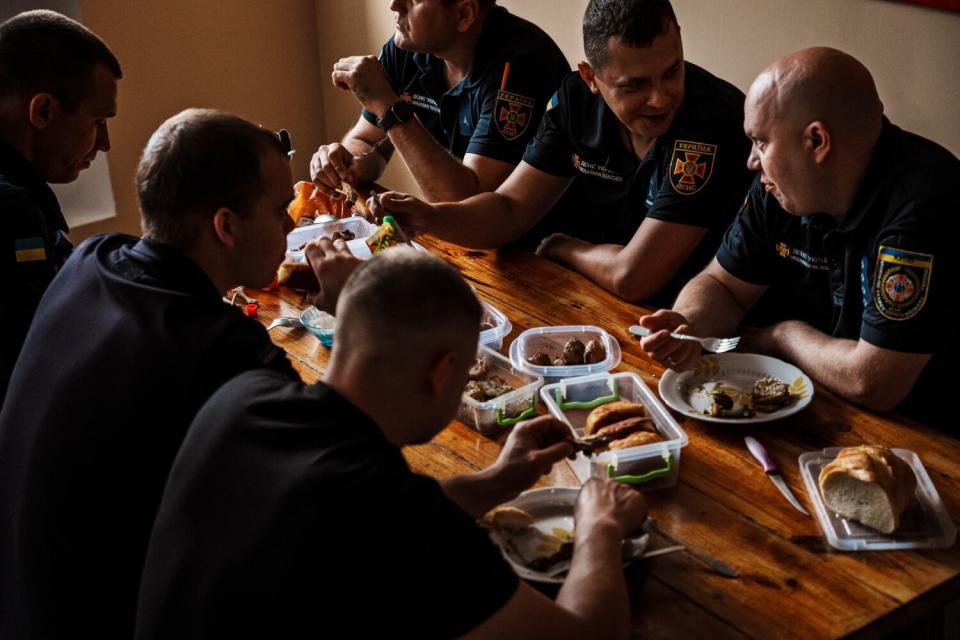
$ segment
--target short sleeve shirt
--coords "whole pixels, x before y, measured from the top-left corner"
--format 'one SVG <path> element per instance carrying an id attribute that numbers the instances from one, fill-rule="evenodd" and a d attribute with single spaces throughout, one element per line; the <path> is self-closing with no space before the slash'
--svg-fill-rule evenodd
<path id="1" fill-rule="evenodd" d="M 200 411 L 174 464 L 151 538 L 140 594 L 137 638 L 199 637 L 307 637 L 436 638 L 461 636 L 497 612 L 513 595 L 519 582 L 487 535 L 468 515 L 448 499 L 434 480 L 412 473 L 398 448 L 387 440 L 376 423 L 329 386 L 293 384 L 269 371 L 245 373 L 223 387 Z"/>
<path id="2" fill-rule="evenodd" d="M 0 304 L 0 406 L 2 406 L 9 378 L 42 295 L 72 250 L 72 246 L 65 235 L 69 230 L 54 194 L 44 179 L 15 149 L 0 140 L 0 280 L 7 289 L 4 295 L 5 301 Z"/>
<path id="3" fill-rule="evenodd" d="M 131 637 L 140 573 L 150 531 L 170 466 L 195 413 L 220 385 L 241 372 L 254 368 L 273 368 L 289 379 L 299 379 L 282 350 L 272 344 L 263 326 L 226 303 L 206 273 L 172 246 L 114 233 L 89 239 L 79 246 L 45 293 L 11 382 L 0 418 L 0 599 L 0 637 Z"/>
<path id="4" fill-rule="evenodd" d="M 464 80 L 452 88 L 447 87 L 443 60 L 429 54 L 415 53 L 398 48 L 392 38 L 382 49 L 380 59 L 393 88 L 401 98 L 411 103 L 419 120 L 439 144 L 461 159 L 467 154 L 474 154 L 518 165 L 526 145 L 536 131 L 547 102 L 569 69 L 566 59 L 548 35 L 530 22 L 510 14 L 503 7 L 494 7 L 489 13 L 477 46 L 472 70 Z M 372 124 L 376 124 L 376 116 L 364 109 L 362 116 Z"/>
<path id="5" fill-rule="evenodd" d="M 716 257 L 727 271 L 744 281 L 769 286 L 764 306 L 777 310 L 778 319 L 797 318 L 832 336 L 868 342 L 878 347 L 901 352 L 934 354 L 900 411 L 939 427 L 950 419 L 941 393 L 948 370 L 958 352 L 958 330 L 950 309 L 952 297 L 960 288 L 957 260 L 952 258 L 953 244 L 960 235 L 960 197 L 952 187 L 960 178 L 960 161 L 932 141 L 899 129 L 884 118 L 882 132 L 861 187 L 848 214 L 839 222 L 824 214 L 801 217 L 787 213 L 756 179 L 737 219 L 728 232 Z"/>
<path id="6" fill-rule="evenodd" d="M 685 99 L 666 134 L 657 139 L 652 149 L 642 161 L 622 143 L 622 125 L 600 96 L 592 93 L 576 72 L 568 75 L 549 105 L 538 132 L 524 154 L 523 161 L 551 175 L 574 178 L 561 199 L 524 241 L 532 245 L 550 233 L 562 232 L 593 243 L 628 244 L 644 219 L 649 218 L 705 228 L 709 232 L 657 299 L 668 303 L 687 280 L 700 271 L 714 254 L 724 232 L 737 213 L 753 175 L 745 166 L 750 144 L 743 132 L 743 94 L 735 87 L 689 62 L 685 63 Z"/>

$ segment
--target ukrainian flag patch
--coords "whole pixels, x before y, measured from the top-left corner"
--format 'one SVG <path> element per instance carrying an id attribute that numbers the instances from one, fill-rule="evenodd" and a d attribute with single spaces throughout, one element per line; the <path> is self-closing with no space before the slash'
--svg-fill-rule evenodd
<path id="1" fill-rule="evenodd" d="M 32 238 L 23 238 L 15 240 L 15 258 L 17 263 L 21 263 L 39 261 L 43 261 L 47 259 L 47 255 L 45 245 L 43 238 L 37 237 Z"/>
<path id="2" fill-rule="evenodd" d="M 558 105 L 559 101 L 558 97 L 558 93 L 555 92 L 548 102 L 547 104 L 546 111 L 550 111 Z"/>

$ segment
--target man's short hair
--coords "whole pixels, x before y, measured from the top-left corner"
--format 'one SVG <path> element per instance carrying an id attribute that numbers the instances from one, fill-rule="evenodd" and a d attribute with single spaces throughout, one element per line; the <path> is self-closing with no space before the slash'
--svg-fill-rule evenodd
<path id="1" fill-rule="evenodd" d="M 257 200 L 264 190 L 260 161 L 271 151 L 286 156 L 286 150 L 276 134 L 229 113 L 206 109 L 187 109 L 164 122 L 150 138 L 140 159 L 136 179 L 144 235 L 183 248 L 190 248 L 196 236 L 196 225 L 224 206 L 242 215 L 250 215 Z"/>
<path id="2" fill-rule="evenodd" d="M 444 261 L 428 253 L 405 247 L 389 249 L 358 266 L 344 286 L 337 305 L 337 341 L 351 346 L 362 344 L 373 346 L 380 353 L 401 357 L 436 340 L 438 335 L 448 336 L 452 333 L 457 338 L 477 342 L 482 313 L 482 308 L 471 288 L 456 269 Z"/>
<path id="3" fill-rule="evenodd" d="M 61 14 L 47 10 L 36 10 L 21 13 L 0 24 L 0 101 L 15 97 L 31 96 L 40 93 L 49 93 L 58 99 L 67 113 L 75 112 L 81 102 L 93 94 L 93 73 L 96 66 L 104 66 L 119 80 L 122 76 L 121 67 L 116 57 L 100 38 L 81 24 Z"/>
<path id="4" fill-rule="evenodd" d="M 608 42 L 611 37 L 617 38 L 625 44 L 635 47 L 648 47 L 657 36 L 667 32 L 671 23 L 680 29 L 673 9 L 669 0 L 590 0 L 583 18 L 583 33 L 585 54 L 588 62 L 595 69 L 601 68 L 608 60 Z"/>

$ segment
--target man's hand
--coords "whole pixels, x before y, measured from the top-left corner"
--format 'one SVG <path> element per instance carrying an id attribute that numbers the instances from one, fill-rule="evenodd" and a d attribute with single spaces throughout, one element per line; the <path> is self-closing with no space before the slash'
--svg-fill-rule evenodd
<path id="1" fill-rule="evenodd" d="M 406 234 L 410 237 L 429 232 L 434 228 L 438 215 L 434 206 L 413 196 L 396 192 L 388 192 L 371 197 L 368 201 L 368 207 L 373 217 L 377 223 L 381 223 L 385 215 L 393 216 Z"/>
<path id="2" fill-rule="evenodd" d="M 312 297 L 310 302 L 319 309 L 332 314 L 335 309 L 340 293 L 346 281 L 362 260 L 352 255 L 348 249 L 345 241 L 341 239 L 333 240 L 322 236 L 309 244 L 305 250 L 305 256 L 320 284 L 320 291 Z"/>
<path id="3" fill-rule="evenodd" d="M 575 507 L 575 536 L 577 540 L 586 540 L 598 528 L 614 527 L 615 532 L 619 532 L 619 539 L 626 538 L 639 529 L 648 516 L 645 500 L 642 494 L 630 486 L 609 479 L 591 478 L 583 485 Z"/>
<path id="4" fill-rule="evenodd" d="M 656 361 L 665 367 L 679 371 L 683 371 L 693 369 L 699 361 L 702 351 L 701 346 L 697 342 L 675 339 L 670 336 L 670 332 L 686 333 L 689 329 L 686 318 L 682 315 L 676 312 L 668 310 L 661 310 L 651 315 L 640 317 L 639 324 L 643 327 L 655 332 L 640 341 L 641 347 Z"/>
<path id="5" fill-rule="evenodd" d="M 333 84 L 340 89 L 351 91 L 364 108 L 381 118 L 384 113 L 399 97 L 393 89 L 378 58 L 372 56 L 355 56 L 341 59 L 334 64 L 332 76 Z"/>
<path id="6" fill-rule="evenodd" d="M 544 238 L 538 246 L 535 252 L 537 255 L 562 264 L 566 264 L 563 258 L 567 250 L 572 242 L 577 242 L 574 238 L 562 233 L 554 233 Z"/>
<path id="7" fill-rule="evenodd" d="M 571 441 L 571 433 L 568 426 L 550 416 L 542 416 L 517 424 L 506 441 L 498 459 L 490 469 L 492 475 L 503 490 L 515 495 L 533 485 L 541 476 L 549 472 L 555 463 L 568 457 L 572 459 L 576 451 Z"/>

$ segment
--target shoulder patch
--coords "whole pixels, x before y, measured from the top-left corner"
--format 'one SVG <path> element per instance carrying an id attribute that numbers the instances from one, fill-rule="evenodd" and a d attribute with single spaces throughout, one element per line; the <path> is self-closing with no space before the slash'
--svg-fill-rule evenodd
<path id="1" fill-rule="evenodd" d="M 558 92 L 555 92 L 548 102 L 546 109 L 546 111 L 550 111 L 558 105 L 559 101 L 558 96 Z"/>
<path id="2" fill-rule="evenodd" d="M 934 258 L 933 254 L 916 253 L 882 245 L 878 252 L 877 263 L 873 289 L 873 298 L 876 309 L 885 318 L 898 321 L 908 319 L 916 315 L 924 307 L 929 289 Z"/>
<path id="3" fill-rule="evenodd" d="M 495 109 L 495 121 L 498 130 L 505 139 L 514 140 L 523 134 L 528 127 L 535 101 L 529 97 L 506 91 L 501 89 L 498 93 Z"/>
<path id="4" fill-rule="evenodd" d="M 47 259 L 45 244 L 43 238 L 39 237 L 17 239 L 14 241 L 15 259 L 17 263 L 43 261 Z"/>
<path id="5" fill-rule="evenodd" d="M 682 195 L 692 195 L 698 192 L 708 183 L 711 176 L 718 147 L 715 145 L 692 141 L 676 140 L 668 171 L 670 182 L 676 192 Z"/>

